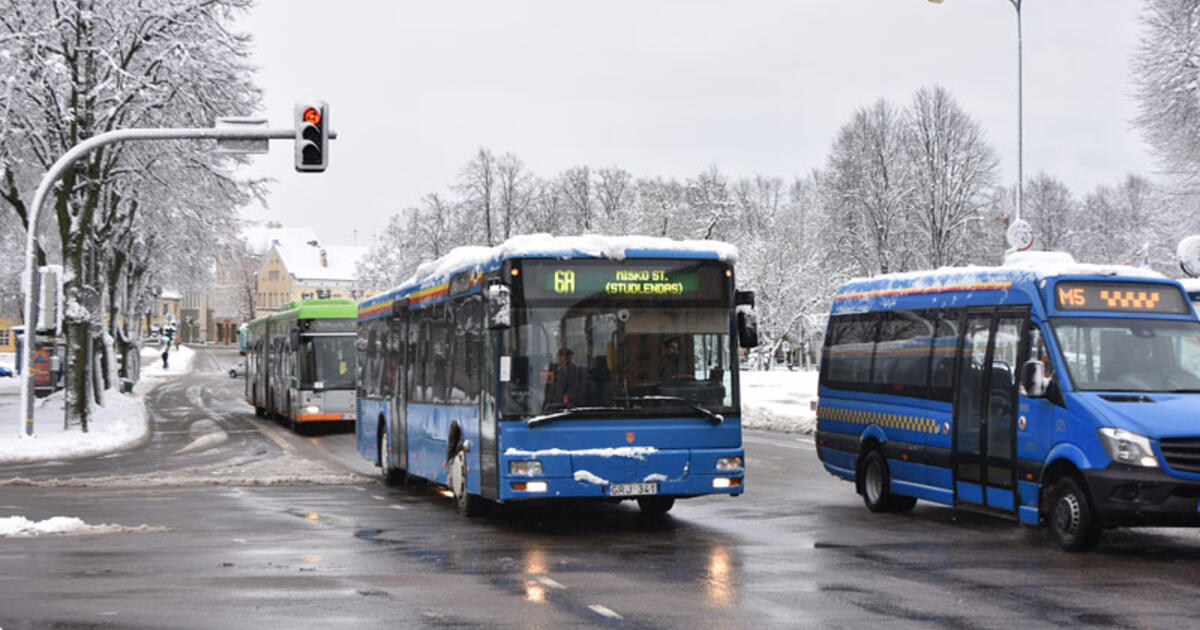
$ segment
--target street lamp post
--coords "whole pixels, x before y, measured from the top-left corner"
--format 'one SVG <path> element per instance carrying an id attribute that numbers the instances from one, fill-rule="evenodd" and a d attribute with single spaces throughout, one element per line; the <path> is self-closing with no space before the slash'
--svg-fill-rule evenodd
<path id="1" fill-rule="evenodd" d="M 1021 220 L 1023 204 L 1023 76 L 1023 69 L 1021 8 L 1022 0 L 1007 0 L 1016 10 L 1017 22 L 1018 92 L 1018 192 L 1014 222 Z M 944 0 L 928 0 L 932 3 L 941 4 Z"/>

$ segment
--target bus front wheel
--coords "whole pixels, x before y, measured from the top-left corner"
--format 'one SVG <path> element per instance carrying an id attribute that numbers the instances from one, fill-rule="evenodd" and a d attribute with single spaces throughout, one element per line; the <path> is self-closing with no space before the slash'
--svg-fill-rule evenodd
<path id="1" fill-rule="evenodd" d="M 861 490 L 865 505 L 871 512 L 907 512 L 915 506 L 916 499 L 912 497 L 893 495 L 890 489 L 890 475 L 886 460 L 880 450 L 874 448 L 866 456 L 861 466 Z"/>
<path id="2" fill-rule="evenodd" d="M 388 486 L 398 486 L 405 476 L 405 471 L 392 467 L 390 459 L 387 436 L 381 425 L 377 438 L 379 463 L 381 470 L 383 482 Z"/>
<path id="3" fill-rule="evenodd" d="M 1073 477 L 1065 476 L 1056 482 L 1052 491 L 1046 516 L 1051 533 L 1056 543 L 1065 551 L 1074 552 L 1091 550 L 1099 543 L 1101 532 L 1100 524 L 1092 510 L 1088 498 L 1081 485 Z"/>
<path id="4" fill-rule="evenodd" d="M 466 487 L 467 472 L 466 467 L 466 453 L 460 448 L 455 455 L 450 470 L 450 485 L 458 511 L 463 515 L 469 517 L 479 517 L 485 512 L 485 501 L 480 497 L 469 493 Z"/>
<path id="5" fill-rule="evenodd" d="M 637 498 L 637 503 L 642 514 L 653 517 L 665 515 L 673 506 L 675 501 L 675 497 L 650 496 L 652 497 L 641 497 Z"/>

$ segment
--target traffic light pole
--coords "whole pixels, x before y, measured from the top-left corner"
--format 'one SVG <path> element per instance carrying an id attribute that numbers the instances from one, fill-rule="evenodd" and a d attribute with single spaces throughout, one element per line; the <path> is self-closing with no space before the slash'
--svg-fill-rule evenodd
<path id="1" fill-rule="evenodd" d="M 24 328 L 24 343 L 21 350 L 22 362 L 21 408 L 23 416 L 23 435 L 32 436 L 34 432 L 34 396 L 33 365 L 38 315 L 37 288 L 39 281 L 37 274 L 36 257 L 41 209 L 51 188 L 74 162 L 96 148 L 126 141 L 194 139 L 241 140 L 297 139 L 297 128 L 291 127 L 270 129 L 188 128 L 128 129 L 109 131 L 90 138 L 72 147 L 54 163 L 42 179 L 35 193 L 28 217 L 26 253 L 23 287 L 25 291 Z M 336 138 L 336 133 L 329 131 L 328 138 Z"/>

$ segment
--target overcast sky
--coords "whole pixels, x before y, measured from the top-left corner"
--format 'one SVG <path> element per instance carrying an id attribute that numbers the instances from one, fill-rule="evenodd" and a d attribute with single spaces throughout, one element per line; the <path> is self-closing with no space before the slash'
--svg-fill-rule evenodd
<path id="1" fill-rule="evenodd" d="M 274 126 L 290 126 L 293 102 L 307 97 L 328 100 L 339 139 L 331 143 L 329 170 L 321 175 L 294 173 L 291 143 L 274 142 L 271 154 L 258 157 L 246 174 L 275 177 L 268 209 L 253 209 L 246 216 L 312 227 L 329 243 L 365 245 L 392 214 L 430 192 L 444 191 L 479 147 L 517 154 L 534 173 L 547 178 L 575 165 L 620 166 L 638 176 L 688 177 L 715 163 L 732 178 L 757 173 L 788 178 L 824 166 L 832 141 L 854 111 L 881 98 L 905 106 L 919 87 L 940 84 L 981 124 L 1000 156 L 1003 180 L 1015 184 L 1017 168 L 1016 14 L 1008 0 L 722 0 L 493 0 L 468 2 L 261 0 L 241 26 L 254 35 L 258 83 L 264 88 L 264 113 Z M 1137 40 L 1139 3 L 1132 0 L 1024 0 L 1025 177 L 1044 170 L 1064 180 L 1077 196 L 1134 172 L 1151 174 L 1154 165 L 1130 121 L 1137 114 L 1128 68 Z"/>

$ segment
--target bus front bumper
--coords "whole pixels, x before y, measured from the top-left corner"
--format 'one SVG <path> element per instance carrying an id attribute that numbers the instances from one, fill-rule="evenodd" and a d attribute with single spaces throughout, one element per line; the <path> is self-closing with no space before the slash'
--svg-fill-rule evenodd
<path id="1" fill-rule="evenodd" d="M 645 482 L 601 483 L 584 479 L 558 478 L 537 478 L 533 479 L 508 476 L 501 478 L 500 497 L 503 501 L 571 498 L 605 500 L 617 500 L 634 499 L 647 496 L 660 496 L 681 498 L 714 494 L 740 495 L 744 490 L 744 477 L 742 471 L 725 475 L 689 475 L 685 478 Z M 653 493 L 646 492 L 652 486 Z M 628 491 L 638 494 L 624 494 Z"/>
<path id="2" fill-rule="evenodd" d="M 1083 471 L 1093 505 L 1105 526 L 1200 526 L 1200 482 L 1174 477 L 1157 468 L 1138 468 L 1113 464 L 1107 468 Z"/>

